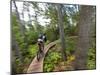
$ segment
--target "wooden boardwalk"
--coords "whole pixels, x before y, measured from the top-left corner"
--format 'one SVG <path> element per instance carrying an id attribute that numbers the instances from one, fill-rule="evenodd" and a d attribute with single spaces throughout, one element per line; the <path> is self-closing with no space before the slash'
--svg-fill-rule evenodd
<path id="1" fill-rule="evenodd" d="M 44 53 L 45 55 L 39 60 L 41 61 L 37 61 L 37 56 L 35 57 L 29 66 L 28 71 L 27 69 L 27 73 L 32 73 L 43 72 L 43 62 L 46 54 L 48 50 L 54 46 L 55 46 L 58 41 L 54 41 L 56 42 L 52 42 L 45 47 L 44 49 Z"/>

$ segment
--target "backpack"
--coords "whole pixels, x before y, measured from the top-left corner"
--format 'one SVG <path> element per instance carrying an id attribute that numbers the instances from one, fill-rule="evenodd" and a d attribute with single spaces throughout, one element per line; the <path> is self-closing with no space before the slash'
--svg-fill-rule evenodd
<path id="1" fill-rule="evenodd" d="M 45 35 L 44 36 L 43 34 L 43 39 L 46 43 L 47 39 Z"/>

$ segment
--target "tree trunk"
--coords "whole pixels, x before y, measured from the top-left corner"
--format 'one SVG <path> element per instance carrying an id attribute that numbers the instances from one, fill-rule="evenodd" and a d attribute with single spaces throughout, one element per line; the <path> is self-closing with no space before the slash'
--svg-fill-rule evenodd
<path id="1" fill-rule="evenodd" d="M 18 19 L 19 25 L 21 36 L 22 38 L 23 36 L 24 44 L 25 42 L 24 49 L 28 50 L 27 49 L 27 45 L 28 46 L 27 42 L 27 38 L 25 34 L 25 24 L 23 19 L 23 23 L 20 18 L 20 17 L 17 6 L 16 7 L 16 3 L 15 0 L 13 0 L 14 6 L 15 4 L 16 14 Z M 22 15 L 24 19 L 24 13 L 22 11 Z"/>
<path id="2" fill-rule="evenodd" d="M 15 53 L 13 55 L 19 56 L 17 57 L 19 58 L 21 63 L 23 63 L 23 58 L 20 52 L 20 50 L 17 42 L 14 37 L 13 35 L 12 38 L 12 49 L 13 49 Z"/>
<path id="3" fill-rule="evenodd" d="M 79 36 L 76 50 L 75 54 L 76 56 L 75 65 L 74 66 L 76 70 L 82 70 L 87 69 L 86 64 L 87 64 L 87 60 L 88 56 L 87 55 L 89 47 L 90 37 L 91 37 L 90 32 L 91 27 L 92 23 L 93 8 L 92 6 L 82 6 L 80 12 L 80 17 L 78 25 L 79 32 L 78 30 L 78 36 Z"/>
<path id="4" fill-rule="evenodd" d="M 59 30 L 61 42 L 62 50 L 61 49 L 63 59 L 65 62 L 66 58 L 66 54 L 65 50 L 66 50 L 65 42 L 64 29 L 63 25 L 63 21 L 62 18 L 63 20 L 61 9 L 61 5 L 59 4 L 57 4 L 58 17 L 58 20 Z"/>

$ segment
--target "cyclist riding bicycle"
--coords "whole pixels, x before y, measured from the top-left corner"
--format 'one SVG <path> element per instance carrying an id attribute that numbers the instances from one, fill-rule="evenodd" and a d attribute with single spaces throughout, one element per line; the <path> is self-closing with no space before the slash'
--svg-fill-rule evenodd
<path id="1" fill-rule="evenodd" d="M 42 52 L 44 48 L 44 43 L 42 34 L 40 34 L 37 41 L 39 42 L 37 42 L 39 47 L 39 51 Z"/>
<path id="2" fill-rule="evenodd" d="M 39 42 L 37 42 L 38 44 L 39 50 L 37 54 L 37 60 L 39 61 L 42 56 L 44 56 L 44 50 L 43 52 L 44 48 L 44 42 L 46 42 L 46 35 L 44 34 L 40 34 L 37 41 Z"/>

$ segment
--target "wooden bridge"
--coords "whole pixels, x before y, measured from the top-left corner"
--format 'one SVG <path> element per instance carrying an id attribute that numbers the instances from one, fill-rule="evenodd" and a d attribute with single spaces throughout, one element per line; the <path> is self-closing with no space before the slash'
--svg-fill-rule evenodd
<path id="1" fill-rule="evenodd" d="M 27 69 L 27 73 L 32 73 L 43 72 L 43 62 L 46 54 L 49 49 L 55 46 L 58 41 L 54 41 L 56 42 L 52 42 L 46 46 L 45 45 L 44 52 L 44 56 L 39 60 L 41 61 L 37 61 L 37 56 L 35 56 L 35 57 L 29 66 L 28 71 Z"/>

